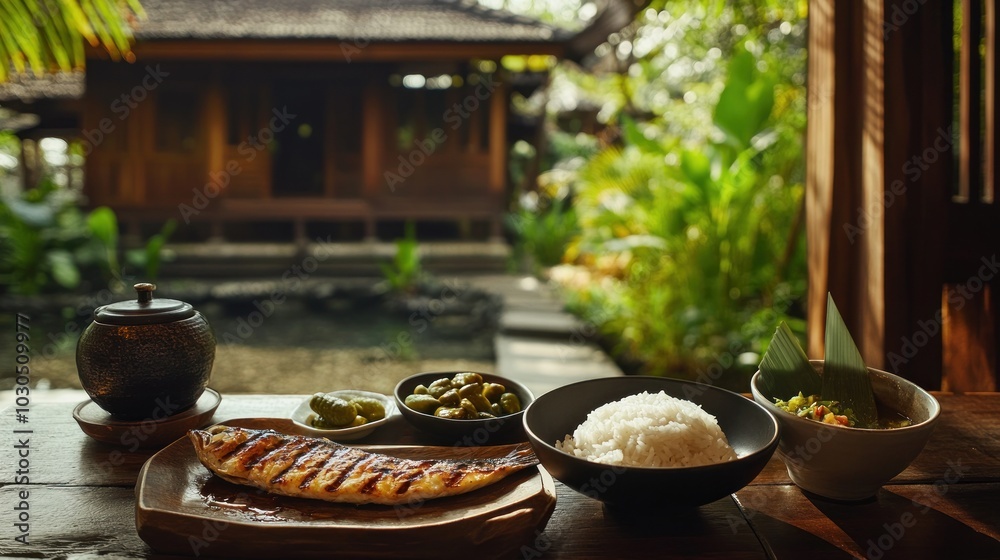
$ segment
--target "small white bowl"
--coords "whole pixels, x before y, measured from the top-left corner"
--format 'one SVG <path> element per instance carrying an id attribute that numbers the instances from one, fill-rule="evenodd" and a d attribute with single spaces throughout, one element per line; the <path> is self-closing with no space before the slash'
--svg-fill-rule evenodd
<path id="1" fill-rule="evenodd" d="M 296 425 L 314 435 L 323 437 L 335 441 L 351 441 L 363 438 L 370 434 L 380 426 L 386 423 L 393 417 L 399 414 L 393 399 L 383 394 L 358 390 L 341 390 L 326 393 L 347 400 L 358 397 L 366 397 L 375 399 L 382 403 L 385 410 L 385 417 L 359 426 L 336 429 L 321 429 L 311 426 L 308 422 L 308 417 L 315 412 L 309 407 L 312 396 L 308 397 L 293 410 L 290 417 Z"/>

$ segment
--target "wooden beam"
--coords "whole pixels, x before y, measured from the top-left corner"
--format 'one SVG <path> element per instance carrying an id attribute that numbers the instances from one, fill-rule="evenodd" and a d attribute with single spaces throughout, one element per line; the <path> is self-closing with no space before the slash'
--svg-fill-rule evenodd
<path id="1" fill-rule="evenodd" d="M 384 143 L 385 144 L 382 100 L 378 86 L 371 80 L 365 87 L 365 93 L 363 97 L 362 118 L 362 159 L 363 197 L 367 199 L 378 198 L 383 182 L 383 172 L 382 167 Z"/>
<path id="2" fill-rule="evenodd" d="M 206 182 L 225 173 L 226 161 L 225 157 L 227 128 L 227 111 L 224 93 L 220 78 L 216 74 L 210 80 L 205 91 L 204 113 L 203 118 L 206 132 L 205 134 L 208 175 Z"/>
<path id="3" fill-rule="evenodd" d="M 958 198 L 965 201 L 978 200 L 980 195 L 982 182 L 982 147 L 980 143 L 980 108 L 982 80 L 979 44 L 982 33 L 981 16 L 983 7 L 981 0 L 962 0 L 961 9 L 962 13 L 959 85 L 959 173 Z"/>
<path id="4" fill-rule="evenodd" d="M 506 136 L 507 109 L 508 101 L 505 84 L 500 83 L 495 86 L 490 98 L 489 123 L 489 142 L 490 164 L 489 180 L 490 192 L 494 194 L 502 194 L 506 186 L 507 141 Z"/>
<path id="5" fill-rule="evenodd" d="M 152 59 L 163 60 L 193 59 L 210 60 L 286 61 L 295 60 L 356 62 L 361 61 L 408 61 L 451 60 L 477 58 L 496 59 L 506 55 L 552 55 L 562 57 L 565 52 L 565 44 L 554 42 L 517 43 L 508 42 L 486 43 L 407 42 L 387 43 L 371 43 L 363 48 L 355 48 L 352 43 L 334 39 L 326 40 L 258 40 L 245 39 L 241 40 L 139 40 L 133 50 L 139 62 Z M 87 47 L 87 58 L 107 59 L 107 53 L 97 48 Z"/>
<path id="6" fill-rule="evenodd" d="M 997 7 L 995 1 L 985 2 L 984 24 L 985 36 L 985 62 L 984 66 L 985 96 L 985 112 L 984 161 L 982 193 L 981 200 L 986 203 L 994 203 L 997 173 L 996 165 L 1000 157 L 1000 142 L 997 136 L 997 121 L 999 116 L 997 109 L 997 80 L 1000 69 L 1000 59 L 997 52 Z"/>
<path id="7" fill-rule="evenodd" d="M 325 94 L 324 123 L 324 130 L 322 131 L 324 160 L 323 164 L 324 178 L 324 193 L 327 198 L 334 198 L 336 194 L 336 140 L 336 112 L 340 109 L 337 104 L 340 100 L 335 87 L 327 85 Z"/>
<path id="8" fill-rule="evenodd" d="M 809 24 L 809 84 L 806 177 L 807 238 L 809 271 L 808 320 L 809 355 L 822 356 L 827 291 L 832 293 L 868 365 L 891 370 L 930 388 L 940 387 L 942 362 L 940 327 L 947 197 L 951 171 L 951 88 L 931 87 L 927 84 L 951 83 L 950 40 L 950 14 L 944 4 L 926 3 L 902 25 L 891 25 L 892 0 L 865 0 L 861 2 L 811 1 Z"/>

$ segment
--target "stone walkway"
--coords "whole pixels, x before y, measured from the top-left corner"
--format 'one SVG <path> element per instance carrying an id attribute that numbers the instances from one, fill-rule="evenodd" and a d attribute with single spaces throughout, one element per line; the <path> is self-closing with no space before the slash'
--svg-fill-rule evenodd
<path id="1" fill-rule="evenodd" d="M 505 304 L 495 339 L 496 372 L 525 384 L 538 396 L 557 387 L 579 381 L 623 374 L 619 368 L 601 348 L 587 338 L 593 329 L 573 315 L 564 311 L 562 301 L 552 288 L 530 276 L 516 275 L 478 275 L 457 277 L 456 280 L 502 296 Z"/>

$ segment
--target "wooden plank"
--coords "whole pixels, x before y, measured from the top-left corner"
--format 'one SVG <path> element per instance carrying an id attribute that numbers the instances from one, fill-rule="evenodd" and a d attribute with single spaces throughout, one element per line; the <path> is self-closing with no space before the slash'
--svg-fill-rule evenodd
<path id="1" fill-rule="evenodd" d="M 944 312 L 942 326 L 944 357 L 942 390 L 951 391 L 995 391 L 997 387 L 996 333 L 994 318 L 998 311 L 995 305 L 995 295 L 988 284 L 980 291 L 971 294 L 971 298 L 961 308 L 947 304 L 952 299 L 964 299 L 954 285 L 946 285 L 942 296 Z"/>
<path id="2" fill-rule="evenodd" d="M 983 24 L 985 37 L 984 79 L 985 85 L 985 119 L 983 124 L 985 131 L 983 148 L 985 156 L 984 161 L 983 180 L 981 201 L 985 203 L 993 203 L 995 199 L 995 193 L 997 174 L 996 164 L 1000 158 L 1000 142 L 997 137 L 997 121 L 1000 116 L 997 111 L 997 80 L 1000 67 L 1000 59 L 997 52 L 997 7 L 995 2 L 985 2 L 984 20 Z"/>
<path id="3" fill-rule="evenodd" d="M 898 247 L 901 240 L 886 211 L 884 219 L 871 218 L 866 232 L 854 240 L 858 247 L 858 266 L 851 282 L 859 295 L 852 310 L 855 328 L 852 332 L 868 367 L 884 369 L 884 355 L 887 300 L 899 293 L 899 289 L 888 284 L 892 271 L 887 269 L 900 264 L 886 262 L 888 247 Z M 887 120 L 885 73 L 892 70 L 884 69 L 886 41 L 865 40 L 863 44 L 862 93 L 864 115 L 861 133 L 861 207 L 869 211 L 882 205 L 887 187 L 885 153 Z M 880 37 L 884 32 L 885 13 L 883 0 L 866 0 L 863 17 L 865 37 Z"/>
<path id="4" fill-rule="evenodd" d="M 983 5 L 981 0 L 962 0 L 961 9 L 962 22 L 959 79 L 959 179 L 957 201 L 979 201 L 983 176 L 981 164 L 982 156 L 980 110 L 982 79 L 979 45 L 982 34 L 982 21 Z"/>
<path id="5" fill-rule="evenodd" d="M 489 187 L 490 192 L 496 194 L 502 194 L 506 189 L 507 157 L 507 147 L 506 130 L 508 98 L 505 85 L 497 84 L 492 92 L 490 100 L 489 123 L 490 182 Z"/>
<path id="6" fill-rule="evenodd" d="M 850 504 L 829 501 L 803 492 L 795 486 L 750 486 L 738 492 L 737 498 L 752 528 L 775 558 L 801 558 L 805 550 L 809 558 L 866 558 L 872 560 L 895 558 L 1000 558 L 1000 543 L 997 539 L 997 527 L 1000 517 L 995 504 L 1000 495 L 1000 484 L 993 482 L 984 484 L 948 483 L 942 478 L 939 485 L 897 485 L 883 488 L 873 501 Z"/>
<path id="7" fill-rule="evenodd" d="M 384 123 L 383 114 L 383 101 L 378 92 L 380 88 L 373 81 L 366 86 L 363 99 L 362 116 L 362 159 L 363 193 L 365 198 L 373 198 L 377 196 L 383 183 L 382 167 L 383 153 L 385 140 L 383 132 Z"/>
<path id="8" fill-rule="evenodd" d="M 226 163 L 225 159 L 227 126 L 227 111 L 224 93 L 219 76 L 215 75 L 210 80 L 205 93 L 203 121 L 206 129 L 206 142 L 207 162 L 209 177 L 218 174 L 224 173 Z M 206 176 L 206 181 L 210 180 Z"/>
<path id="9" fill-rule="evenodd" d="M 325 89 L 325 108 L 323 137 L 324 145 L 323 151 L 324 155 L 323 169 L 324 175 L 324 193 L 327 198 L 334 198 L 336 194 L 336 168 L 337 156 L 335 139 L 337 134 L 336 125 L 336 112 L 342 108 L 337 106 L 340 99 L 337 92 L 337 88 L 328 84 Z"/>
<path id="10" fill-rule="evenodd" d="M 86 553 L 117 558 L 146 558 L 153 552 L 139 537 L 134 526 L 134 490 L 129 488 L 36 486 L 28 489 L 29 519 L 28 545 L 12 540 L 20 532 L 10 525 L 10 513 L 4 529 L 4 539 L 0 540 L 0 557 L 68 558 Z M 0 501 L 10 508 L 21 501 L 18 494 L 24 487 L 6 486 L 0 489 Z"/>

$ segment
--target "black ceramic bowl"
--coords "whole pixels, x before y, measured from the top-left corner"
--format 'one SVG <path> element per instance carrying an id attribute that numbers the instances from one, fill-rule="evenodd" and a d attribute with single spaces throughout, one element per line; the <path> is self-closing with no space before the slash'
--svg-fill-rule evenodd
<path id="1" fill-rule="evenodd" d="M 736 393 L 699 383 L 658 377 L 622 376 L 583 381 L 558 388 L 541 396 L 526 408 L 523 419 L 527 436 L 541 463 L 552 476 L 577 491 L 615 507 L 672 509 L 698 506 L 712 502 L 740 489 L 753 480 L 764 467 L 776 449 L 779 439 L 778 422 L 764 407 Z M 695 467 L 669 467 L 659 468 L 614 466 L 588 461 L 559 450 L 553 445 L 573 432 L 586 418 L 588 413 L 602 405 L 645 391 L 654 393 L 662 391 L 671 396 L 692 401 L 714 416 L 738 457 L 735 461 Z"/>
<path id="2" fill-rule="evenodd" d="M 397 406 L 405 419 L 413 426 L 427 433 L 435 436 L 444 443 L 469 446 L 493 445 L 525 440 L 522 424 L 523 410 L 533 402 L 534 396 L 527 387 L 511 379 L 487 373 L 475 372 L 482 376 L 484 382 L 503 384 L 507 391 L 517 395 L 522 405 L 522 412 L 493 419 L 469 420 L 461 420 L 442 418 L 416 411 L 405 405 L 405 398 L 412 393 L 417 385 L 429 385 L 434 381 L 443 377 L 450 378 L 461 371 L 419 373 L 406 378 L 399 382 L 393 390 Z"/>

